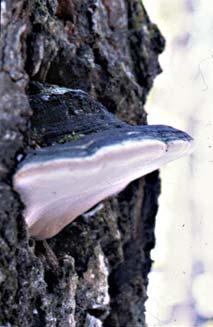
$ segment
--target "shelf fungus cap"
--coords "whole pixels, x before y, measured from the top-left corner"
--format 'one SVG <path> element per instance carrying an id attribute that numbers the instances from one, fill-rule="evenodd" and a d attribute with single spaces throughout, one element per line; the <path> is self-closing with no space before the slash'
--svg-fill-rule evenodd
<path id="1" fill-rule="evenodd" d="M 25 217 L 31 236 L 40 239 L 51 238 L 77 217 L 91 208 L 102 200 L 121 191 L 132 181 L 154 170 L 171 161 L 190 153 L 192 149 L 192 138 L 187 134 L 171 127 L 160 125 L 149 125 L 147 126 L 130 126 L 89 135 L 69 143 L 49 146 L 41 149 L 35 150 L 28 154 L 19 166 L 13 180 L 14 188 L 20 195 L 25 207 Z"/>

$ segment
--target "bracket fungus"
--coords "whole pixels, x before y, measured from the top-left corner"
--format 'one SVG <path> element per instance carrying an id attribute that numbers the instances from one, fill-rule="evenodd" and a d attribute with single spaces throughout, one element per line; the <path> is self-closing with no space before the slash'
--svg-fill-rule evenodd
<path id="1" fill-rule="evenodd" d="M 121 122 L 111 114 L 104 111 L 103 126 L 108 122 L 107 128 L 101 128 L 95 132 L 63 144 L 53 144 L 30 151 L 19 165 L 13 180 L 14 189 L 19 193 L 25 206 L 24 214 L 31 236 L 40 239 L 51 238 L 77 217 L 91 208 L 102 200 L 121 191 L 132 181 L 154 170 L 171 161 L 190 153 L 193 141 L 189 135 L 174 128 L 162 125 L 154 125 L 132 126 Z M 88 97 L 87 93 L 81 92 L 78 96 Z M 71 96 L 75 93 L 71 90 L 67 89 Z M 55 97 L 59 97 L 59 93 L 54 93 Z M 93 116 L 100 114 L 94 111 Z M 46 133 L 51 130 L 47 126 Z M 43 101 L 47 101 L 44 96 L 43 90 Z M 41 98 L 41 94 L 36 95 Z"/>

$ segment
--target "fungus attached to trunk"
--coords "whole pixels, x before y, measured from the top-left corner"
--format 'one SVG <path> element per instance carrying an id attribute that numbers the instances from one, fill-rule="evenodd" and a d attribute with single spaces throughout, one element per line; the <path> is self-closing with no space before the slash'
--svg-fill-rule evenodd
<path id="1" fill-rule="evenodd" d="M 58 233 L 62 228 L 103 199 L 121 191 L 132 181 L 150 172 L 159 168 L 163 165 L 188 153 L 192 145 L 192 139 L 185 133 L 167 126 L 158 125 L 154 126 L 136 126 L 108 132 L 100 132 L 63 145 L 58 144 L 34 151 L 27 156 L 20 166 L 14 177 L 14 189 L 19 192 L 26 207 L 25 214 L 26 221 L 31 235 L 39 239 L 43 239 L 51 237 Z"/>
<path id="2" fill-rule="evenodd" d="M 31 236 L 41 239 L 51 238 L 77 217 L 91 208 L 102 200 L 121 191 L 132 181 L 146 174 L 159 168 L 165 164 L 189 153 L 192 148 L 192 139 L 188 134 L 168 126 L 156 125 L 133 126 L 120 122 L 116 118 L 113 126 L 112 114 L 106 113 L 107 121 L 112 123 L 105 130 L 90 134 L 64 144 L 55 144 L 31 151 L 20 164 L 14 177 L 14 188 L 20 195 L 25 207 L 25 217 Z M 46 101 L 43 93 L 43 100 Z M 81 93 L 81 97 L 86 95 Z"/>

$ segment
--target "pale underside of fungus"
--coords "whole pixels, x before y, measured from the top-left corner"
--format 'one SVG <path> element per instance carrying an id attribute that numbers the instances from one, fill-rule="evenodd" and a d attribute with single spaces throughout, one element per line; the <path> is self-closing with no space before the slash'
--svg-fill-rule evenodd
<path id="1" fill-rule="evenodd" d="M 31 151 L 19 165 L 13 180 L 14 189 L 19 193 L 25 206 L 24 214 L 30 235 L 38 239 L 46 239 L 55 235 L 77 217 L 85 212 L 104 199 L 120 192 L 132 181 L 153 171 L 165 164 L 191 152 L 193 142 L 191 137 L 186 133 L 165 125 L 133 126 L 121 123 L 121 128 L 108 129 L 87 135 L 65 144 L 56 144 Z"/>

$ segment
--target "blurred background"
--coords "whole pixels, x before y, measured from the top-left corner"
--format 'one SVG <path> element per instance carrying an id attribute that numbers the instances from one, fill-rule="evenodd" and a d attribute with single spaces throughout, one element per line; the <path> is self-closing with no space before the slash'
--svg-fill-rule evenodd
<path id="1" fill-rule="evenodd" d="M 152 271 L 149 276 L 148 300 L 146 306 L 148 327 L 194 327 L 198 326 L 207 327 L 213 327 L 213 2 L 205 0 L 143 0 L 144 5 L 152 21 L 156 23 L 167 41 L 166 49 L 160 58 L 163 73 L 156 80 L 146 106 L 149 124 L 162 123 L 185 130 L 194 137 L 196 144 L 195 152 L 190 156 L 179 160 L 161 169 L 162 187 L 162 193 L 159 200 L 160 206 L 157 218 L 156 233 L 156 248 L 151 252 L 154 263 Z"/>

